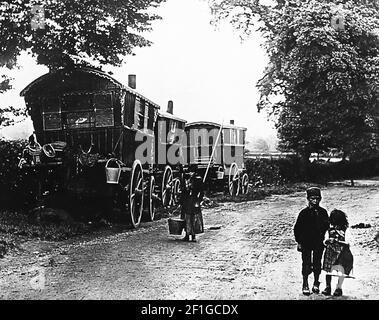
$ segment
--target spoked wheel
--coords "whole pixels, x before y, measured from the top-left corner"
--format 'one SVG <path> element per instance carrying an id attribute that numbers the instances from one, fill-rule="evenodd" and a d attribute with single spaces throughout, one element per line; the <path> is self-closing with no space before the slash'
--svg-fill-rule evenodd
<path id="1" fill-rule="evenodd" d="M 161 190 L 162 205 L 165 207 L 169 206 L 171 204 L 172 198 L 173 175 L 173 174 L 170 166 L 166 166 L 165 169 L 163 176 Z"/>
<path id="2" fill-rule="evenodd" d="M 232 196 L 237 196 L 239 193 L 239 172 L 236 163 L 233 163 L 230 168 L 229 172 L 228 183 L 228 187 L 229 195 Z"/>
<path id="3" fill-rule="evenodd" d="M 148 221 L 154 221 L 155 215 L 155 204 L 156 206 L 155 200 L 156 202 L 155 187 L 156 185 L 154 176 L 151 176 L 149 180 L 148 193 L 146 199 L 146 210 L 144 215 L 144 219 Z"/>
<path id="4" fill-rule="evenodd" d="M 129 195 L 129 210 L 130 218 L 133 228 L 137 228 L 140 224 L 143 211 L 144 190 L 143 189 L 143 175 L 142 166 L 139 160 L 135 160 L 133 164 L 130 182 Z"/>
<path id="5" fill-rule="evenodd" d="M 245 173 L 242 178 L 241 181 L 241 194 L 246 195 L 248 192 L 249 182 L 249 178 L 247 173 Z"/>
<path id="6" fill-rule="evenodd" d="M 177 178 L 175 178 L 173 183 L 172 198 L 173 205 L 178 205 L 179 203 L 179 199 L 181 191 L 181 183 L 179 179 Z"/>

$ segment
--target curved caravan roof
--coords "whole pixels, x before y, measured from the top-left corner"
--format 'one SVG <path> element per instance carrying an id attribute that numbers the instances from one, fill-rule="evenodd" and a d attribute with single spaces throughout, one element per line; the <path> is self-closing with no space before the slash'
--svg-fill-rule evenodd
<path id="1" fill-rule="evenodd" d="M 112 77 L 108 74 L 102 71 L 95 69 L 87 67 L 78 67 L 74 68 L 68 68 L 60 69 L 56 71 L 50 72 L 38 78 L 32 82 L 27 86 L 20 92 L 20 96 L 26 96 L 34 92 L 38 92 L 40 89 L 53 84 L 56 84 L 57 82 L 64 83 L 66 79 L 70 78 L 73 74 L 77 73 L 77 75 L 92 75 L 95 77 L 102 78 L 108 80 L 116 88 L 130 92 L 152 104 L 155 108 L 160 109 L 160 106 L 140 94 L 136 91 L 129 87 L 124 85 Z M 92 91 L 96 91 L 95 87 Z"/>
<path id="2" fill-rule="evenodd" d="M 220 128 L 221 126 L 221 124 L 207 121 L 199 121 L 195 122 L 187 123 L 186 128 L 191 128 L 207 126 L 211 127 Z M 246 128 L 237 126 L 229 124 L 223 124 L 222 127 L 228 129 L 237 129 L 246 131 L 248 129 Z"/>

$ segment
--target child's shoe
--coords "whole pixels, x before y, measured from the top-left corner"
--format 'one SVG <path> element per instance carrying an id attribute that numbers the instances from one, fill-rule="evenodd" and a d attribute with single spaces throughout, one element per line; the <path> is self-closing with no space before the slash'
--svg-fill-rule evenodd
<path id="1" fill-rule="evenodd" d="M 309 296 L 311 294 L 309 289 L 308 284 L 303 284 L 302 291 L 303 294 Z"/>
<path id="2" fill-rule="evenodd" d="M 334 294 L 333 292 L 333 296 L 342 296 L 342 289 L 340 288 L 336 288 Z"/>
<path id="3" fill-rule="evenodd" d="M 330 286 L 326 286 L 326 287 L 322 292 L 323 295 L 327 295 L 327 296 L 331 295 L 331 287 Z"/>
<path id="4" fill-rule="evenodd" d="M 319 286 L 320 284 L 319 282 L 315 282 L 313 285 L 312 290 L 313 293 L 317 294 L 321 293 L 320 292 Z"/>

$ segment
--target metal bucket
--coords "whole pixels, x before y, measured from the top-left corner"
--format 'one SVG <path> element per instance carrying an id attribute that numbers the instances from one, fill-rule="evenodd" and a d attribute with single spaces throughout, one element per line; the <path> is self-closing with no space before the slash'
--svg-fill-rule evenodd
<path id="1" fill-rule="evenodd" d="M 121 172 L 121 168 L 119 163 L 118 163 L 117 159 L 109 159 L 105 165 L 106 181 L 109 184 L 118 184 Z M 108 166 L 111 161 L 114 161 L 117 165 L 117 167 L 108 167 Z"/>
<path id="2" fill-rule="evenodd" d="M 217 176 L 217 180 L 218 178 L 219 180 L 224 178 L 224 172 L 222 171 L 218 171 L 216 172 Z"/>
<path id="3" fill-rule="evenodd" d="M 173 235 L 181 235 L 183 230 L 185 227 L 185 220 L 178 218 L 169 218 L 168 221 L 169 229 L 169 233 Z"/>

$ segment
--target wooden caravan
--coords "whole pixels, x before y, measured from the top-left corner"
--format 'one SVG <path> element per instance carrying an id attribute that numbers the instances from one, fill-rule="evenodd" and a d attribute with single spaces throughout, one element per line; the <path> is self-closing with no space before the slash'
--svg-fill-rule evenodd
<path id="1" fill-rule="evenodd" d="M 129 86 L 125 86 L 106 73 L 94 68 L 77 68 L 63 69 L 46 74 L 31 83 L 21 92 L 34 125 L 36 140 L 41 147 L 39 163 L 23 160 L 20 166 L 26 169 L 32 167 L 41 171 L 54 169 L 57 173 L 57 185 L 77 194 L 108 195 L 116 200 L 118 208 L 127 213 L 133 226 L 137 227 L 140 223 L 144 206 L 149 220 L 154 218 L 154 211 L 151 205 L 153 201 L 152 171 L 154 162 L 154 132 L 157 119 L 159 106 L 137 92 Z"/>
<path id="2" fill-rule="evenodd" d="M 226 188 L 228 193 L 233 196 L 240 193 L 245 194 L 248 192 L 248 187 L 249 179 L 245 169 L 244 161 L 245 141 L 245 136 L 246 128 L 235 126 L 233 121 L 227 125 L 222 125 L 211 122 L 201 121 L 187 124 L 185 129 L 187 137 L 187 148 L 186 153 L 188 165 L 191 169 L 204 177 L 204 181 L 210 190 L 218 190 Z"/>
<path id="3" fill-rule="evenodd" d="M 19 164 L 20 168 L 30 172 L 27 176 L 32 177 L 36 185 L 29 184 L 35 193 L 35 199 L 41 199 L 43 195 L 64 191 L 79 197 L 94 196 L 107 206 L 103 209 L 109 211 L 119 210 L 128 217 L 133 227 L 138 227 L 143 217 L 151 222 L 155 217 L 155 208 L 160 202 L 164 207 L 177 204 L 181 188 L 180 182 L 185 172 L 190 173 L 195 171 L 203 176 L 207 185 L 213 190 L 219 188 L 226 188 L 231 195 L 247 192 L 248 180 L 244 165 L 245 128 L 237 127 L 233 123 L 225 125 L 209 122 L 196 122 L 187 124 L 186 120 L 176 117 L 173 113 L 173 102 L 169 101 L 167 112 L 159 112 L 159 106 L 139 93 L 135 90 L 135 76 L 129 74 L 129 82 L 127 86 L 122 84 L 108 74 L 97 69 L 85 67 L 72 67 L 50 72 L 36 79 L 21 92 L 34 125 L 35 134 L 30 137 L 28 145 Z"/>
<path id="4" fill-rule="evenodd" d="M 158 121 L 155 130 L 155 175 L 160 187 L 159 192 L 163 206 L 177 205 L 178 201 L 178 197 L 180 192 L 180 179 L 178 178 L 180 169 L 185 163 L 185 160 L 183 156 L 183 149 L 185 141 L 185 125 L 187 121 L 173 115 L 173 102 L 169 100 L 168 105 L 167 112 L 158 112 Z"/>

